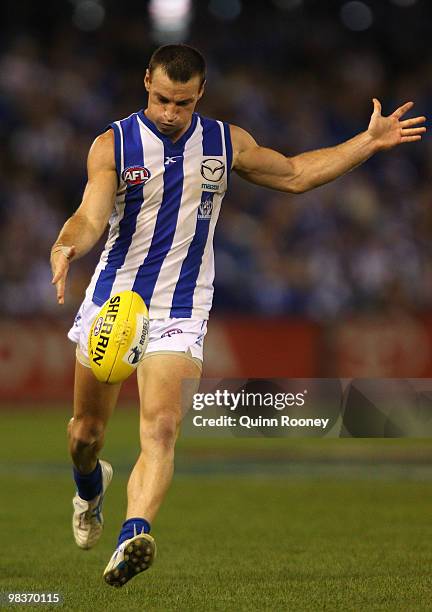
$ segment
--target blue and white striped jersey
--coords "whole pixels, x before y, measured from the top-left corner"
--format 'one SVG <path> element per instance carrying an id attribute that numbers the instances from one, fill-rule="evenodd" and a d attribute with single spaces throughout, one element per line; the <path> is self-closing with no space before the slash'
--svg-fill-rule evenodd
<path id="1" fill-rule="evenodd" d="M 154 124 L 140 111 L 111 125 L 115 138 L 115 157 L 119 184 L 107 242 L 86 293 L 95 304 L 102 305 L 111 295 L 121 291 L 131 289 L 139 293 L 145 301 L 152 319 L 159 319 L 171 317 L 207 319 L 212 305 L 214 270 L 213 237 L 222 201 L 227 188 L 232 159 L 232 147 L 228 124 L 194 114 L 191 124 L 186 133 L 175 143 L 159 132 Z"/>

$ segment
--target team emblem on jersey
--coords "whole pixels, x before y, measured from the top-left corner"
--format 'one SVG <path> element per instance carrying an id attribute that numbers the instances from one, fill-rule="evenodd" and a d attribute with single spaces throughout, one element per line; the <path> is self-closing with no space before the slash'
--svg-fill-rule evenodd
<path id="1" fill-rule="evenodd" d="M 151 174 L 149 170 L 145 167 L 141 166 L 133 166 L 124 169 L 122 173 L 122 178 L 128 185 L 132 185 L 145 184 L 150 178 Z"/>
<path id="2" fill-rule="evenodd" d="M 199 207 L 198 212 L 198 219 L 201 220 L 207 220 L 211 218 L 212 211 L 213 205 L 213 197 L 212 199 L 213 194 L 208 194 L 208 197 L 202 200 Z"/>
<path id="3" fill-rule="evenodd" d="M 222 178 L 224 174 L 225 170 L 225 165 L 221 160 L 209 158 L 204 160 L 201 164 L 201 173 L 203 177 L 207 180 L 214 182 L 219 182 Z"/>

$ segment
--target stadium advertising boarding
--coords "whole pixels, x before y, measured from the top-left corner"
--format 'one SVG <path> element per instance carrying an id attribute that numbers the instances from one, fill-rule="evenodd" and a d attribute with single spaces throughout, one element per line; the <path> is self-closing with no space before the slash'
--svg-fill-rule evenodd
<path id="1" fill-rule="evenodd" d="M 297 319 L 264 320 L 255 318 L 243 319 L 212 320 L 206 339 L 206 361 L 204 371 L 206 377 L 241 377 L 317 378 L 322 377 L 369 378 L 378 374 L 383 378 L 432 378 L 432 355 L 429 349 L 432 341 L 432 317 L 411 318 L 403 323 L 356 318 L 328 328 Z M 0 321 L 0 406 L 7 406 L 11 401 L 24 402 L 69 401 L 72 394 L 73 382 L 74 346 L 65 339 L 63 325 L 30 319 L 18 322 Z M 129 400 L 136 398 L 135 382 L 133 377 L 122 386 L 122 399 Z M 289 346 L 295 346 L 295 350 L 289 350 Z M 96 333 L 99 326 L 95 320 Z"/>

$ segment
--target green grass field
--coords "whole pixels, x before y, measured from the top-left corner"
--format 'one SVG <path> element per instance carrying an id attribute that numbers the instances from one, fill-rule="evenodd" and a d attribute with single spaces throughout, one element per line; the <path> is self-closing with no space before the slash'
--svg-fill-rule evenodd
<path id="1" fill-rule="evenodd" d="M 100 577 L 114 546 L 124 513 L 126 477 L 137 453 L 137 418 L 132 412 L 119 410 L 110 425 L 104 456 L 114 463 L 115 477 L 107 495 L 104 511 L 106 526 L 102 540 L 92 551 L 80 551 L 73 542 L 70 526 L 73 489 L 65 443 L 66 411 L 0 413 L 0 513 L 1 519 L 0 592 L 59 592 L 63 597 L 62 610 L 208 611 L 271 610 L 415 611 L 432 609 L 432 528 L 432 442 L 419 440 L 390 440 L 184 439 L 179 442 L 176 477 L 153 530 L 160 551 L 154 566 L 119 590 L 108 587 Z M 61 606 L 12 606 L 7 609 L 57 609 Z"/>

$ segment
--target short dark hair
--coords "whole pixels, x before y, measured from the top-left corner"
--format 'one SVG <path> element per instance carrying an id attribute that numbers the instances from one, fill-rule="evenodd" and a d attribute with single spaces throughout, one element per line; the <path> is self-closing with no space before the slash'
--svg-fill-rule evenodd
<path id="1" fill-rule="evenodd" d="M 206 64 L 203 56 L 198 50 L 190 46 L 183 44 L 170 44 L 159 47 L 153 54 L 150 59 L 149 66 L 149 72 L 152 73 L 157 67 L 161 67 L 172 81 L 184 83 L 197 75 L 201 78 L 201 86 L 206 79 Z"/>

